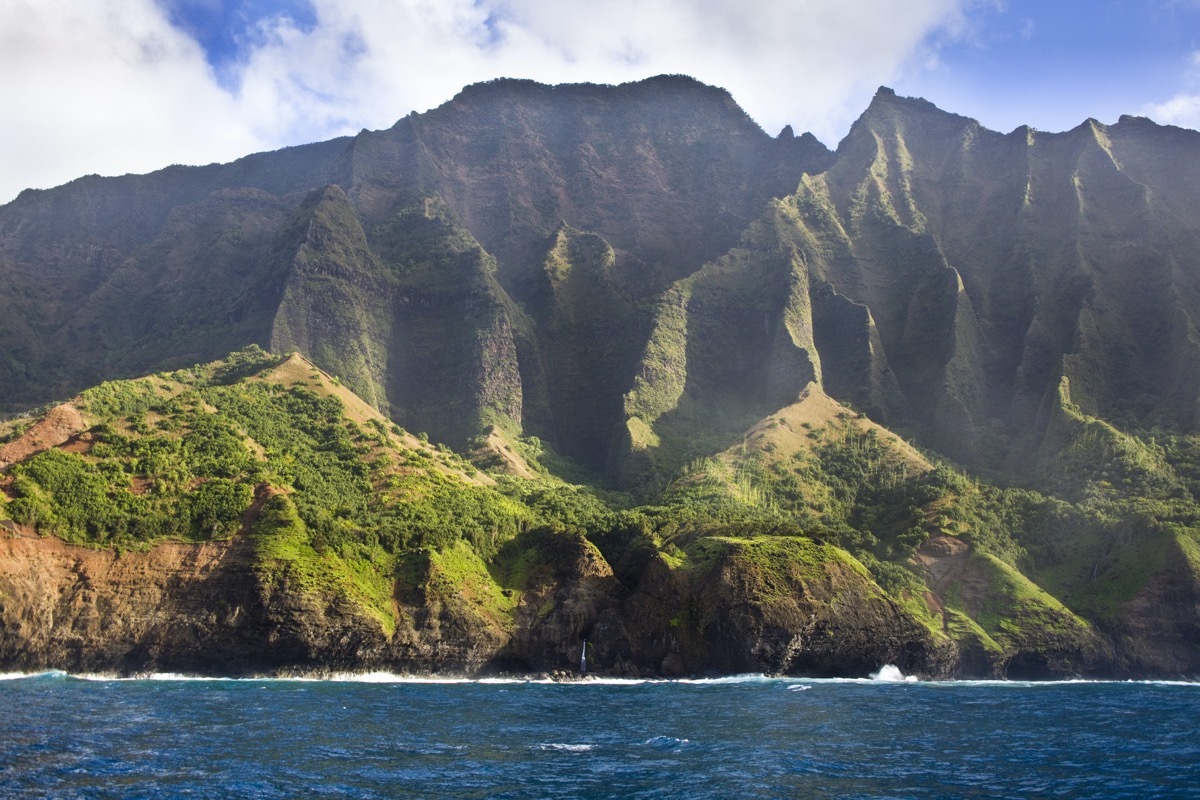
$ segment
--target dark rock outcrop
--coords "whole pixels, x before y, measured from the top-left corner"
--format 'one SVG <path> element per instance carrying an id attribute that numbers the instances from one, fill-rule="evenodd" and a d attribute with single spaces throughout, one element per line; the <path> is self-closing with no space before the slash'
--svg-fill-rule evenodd
<path id="1" fill-rule="evenodd" d="M 496 615 L 461 585 L 449 593 L 436 589 L 427 572 L 414 584 L 397 583 L 398 611 L 394 630 L 386 631 L 378 619 L 344 597 L 316 594 L 266 578 L 254 565 L 252 539 L 244 534 L 228 542 L 161 545 L 145 552 L 111 552 L 70 545 L 52 537 L 0 536 L 0 664 L 11 670 L 64 669 L 75 672 L 179 672 L 235 675 L 274 672 L 372 671 L 471 674 L 491 672 L 578 671 L 584 639 L 588 642 L 588 670 L 600 674 L 673 677 L 748 672 L 821 676 L 866 676 L 888 663 L 927 677 L 996 675 L 995 665 L 982 669 L 962 650 L 884 595 L 846 554 L 805 540 L 699 541 L 695 556 L 709 561 L 686 568 L 673 567 L 660 555 L 646 564 L 633 590 L 622 586 L 603 557 L 585 539 L 567 534 L 545 534 L 535 543 L 526 542 L 525 589 L 511 614 Z M 1031 673 L 1019 664 L 1037 664 L 1036 678 L 1078 674 L 1080 664 L 1037 641 L 1011 648 L 1009 677 Z M 1136 666 L 1143 671 L 1160 666 L 1153 657 Z"/>

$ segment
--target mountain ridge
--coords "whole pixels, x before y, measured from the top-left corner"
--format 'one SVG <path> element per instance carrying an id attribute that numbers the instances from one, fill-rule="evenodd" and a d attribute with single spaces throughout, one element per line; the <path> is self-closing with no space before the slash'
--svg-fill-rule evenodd
<path id="1" fill-rule="evenodd" d="M 556 473 L 599 497 L 624 497 L 604 513 L 638 508 L 647 519 L 620 532 L 575 519 L 607 566 L 578 567 L 610 589 L 583 592 L 609 611 L 610 662 L 660 670 L 710 669 L 708 624 L 745 631 L 751 621 L 706 604 L 724 569 L 748 569 L 778 559 L 831 558 L 805 541 L 826 542 L 860 564 L 886 597 L 933 637 L 923 670 L 1194 671 L 1199 662 L 1190 598 L 1196 573 L 1166 576 L 1162 553 L 1189 553 L 1199 534 L 1194 466 L 1200 400 L 1200 135 L 1125 116 L 1111 126 L 1089 120 L 1062 134 L 1019 128 L 1005 135 L 883 87 L 833 152 L 807 134 L 769 137 L 728 94 L 680 75 L 612 87 L 501 80 L 466 88 L 444 105 L 386 129 L 237 161 L 114 179 L 86 178 L 0 205 L 0 406 L 11 414 L 109 379 L 176 371 L 258 344 L 274 352 L 299 351 L 393 422 L 539 486 Z M 671 652 L 627 644 L 641 623 L 620 615 L 629 593 L 708 609 Z M 427 575 L 499 568 L 450 542 L 421 562 Z M 766 634 L 739 664 L 787 671 L 787 649 Z M 795 405 L 819 396 L 836 403 L 836 412 L 807 420 Z M 1033 640 L 1005 633 L 1001 620 L 1037 619 Z M 470 629 L 493 636 L 512 608 Z M 797 587 L 804 570 L 760 578 Z M 565 638 L 535 646 L 570 651 Z"/>

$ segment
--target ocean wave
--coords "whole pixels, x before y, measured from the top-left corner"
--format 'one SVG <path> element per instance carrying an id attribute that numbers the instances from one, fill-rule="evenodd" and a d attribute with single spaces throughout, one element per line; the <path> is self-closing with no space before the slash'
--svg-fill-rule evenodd
<path id="1" fill-rule="evenodd" d="M 462 676 L 418 676 L 380 671 L 373 671 L 364 673 L 340 672 L 323 675 L 287 676 L 273 678 L 277 680 L 315 681 L 322 682 L 345 683 L 389 684 L 412 683 L 442 685 L 478 682 Z"/>
<path id="2" fill-rule="evenodd" d="M 573 680 L 558 680 L 543 676 L 501 676 L 481 677 L 416 675 L 378 671 L 359 673 L 345 672 L 305 675 L 254 675 L 238 677 L 196 675 L 173 672 L 121 675 L 114 673 L 70 673 L 60 670 L 0 673 L 0 681 L 64 679 L 98 682 L 155 681 L 168 682 L 302 682 L 437 685 L 552 685 L 566 687 L 627 687 L 663 685 L 710 686 L 775 683 L 790 691 L 802 691 L 821 685 L 873 685 L 897 683 L 935 688 L 952 687 L 985 687 L 1032 688 L 1071 685 L 1120 685 L 1200 687 L 1200 682 L 1174 679 L 1108 680 L 1099 679 L 1019 680 L 1002 679 L 920 680 L 915 676 L 889 671 L 886 666 L 870 677 L 850 678 L 812 678 L 800 676 L 769 676 L 762 674 L 749 674 L 709 678 L 684 678 L 680 679 L 607 677 L 590 675 Z"/>
<path id="3" fill-rule="evenodd" d="M 979 679 L 969 679 L 967 680 L 933 680 L 924 682 L 931 686 L 963 686 L 1029 688 L 1074 685 L 1101 685 L 1112 686 L 1125 685 L 1186 686 L 1200 688 L 1200 682 L 1194 681 L 1149 679 L 1143 680 L 1076 679 L 1048 680 Z"/>
<path id="4" fill-rule="evenodd" d="M 750 673 L 737 675 L 709 678 L 687 678 L 670 680 L 665 682 L 694 685 L 720 685 L 769 682 L 783 680 L 783 678 L 771 677 L 761 673 Z"/>
<path id="5" fill-rule="evenodd" d="M 911 675 L 904 675 L 900 669 L 896 666 L 891 664 L 886 664 L 870 677 L 872 680 L 882 682 L 893 683 L 918 682 L 918 677 Z"/>
<path id="6" fill-rule="evenodd" d="M 533 745 L 531 749 L 546 751 L 585 752 L 593 750 L 598 746 L 593 744 L 552 743 L 541 743 Z"/>
<path id="7" fill-rule="evenodd" d="M 666 750 L 670 751 L 679 750 L 691 744 L 688 739 L 661 735 L 652 737 L 644 742 L 643 744 L 659 750 Z"/>
<path id="8" fill-rule="evenodd" d="M 215 676 L 193 675 L 182 673 L 151 673 L 124 675 L 113 673 L 64 673 L 69 679 L 92 682 L 127 682 L 148 681 L 181 682 L 187 681 L 198 682 L 234 681 L 239 679 L 225 676 Z"/>
<path id="9" fill-rule="evenodd" d="M 938 688 L 953 687 L 974 687 L 985 688 L 994 687 L 1017 688 L 1058 687 L 1070 685 L 1128 685 L 1187 686 L 1200 688 L 1200 682 L 1194 681 L 1155 679 L 1137 680 L 1088 679 L 1030 680 L 1004 679 L 918 679 L 914 676 L 906 676 L 905 685 L 919 684 L 924 687 Z M 848 684 L 867 685 L 896 682 L 872 678 L 803 678 L 806 686 Z M 786 679 L 794 683 L 797 679 L 796 675 Z"/>
<path id="10" fill-rule="evenodd" d="M 60 670 L 47 670 L 36 672 L 18 672 L 0 673 L 0 681 L 36 679 L 55 678 L 63 678 L 67 677 L 67 673 Z"/>

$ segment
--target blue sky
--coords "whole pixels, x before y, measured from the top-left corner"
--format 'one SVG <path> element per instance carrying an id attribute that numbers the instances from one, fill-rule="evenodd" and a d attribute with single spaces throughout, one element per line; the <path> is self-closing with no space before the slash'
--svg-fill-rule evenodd
<path id="1" fill-rule="evenodd" d="M 1070 129 L 1090 117 L 1112 124 L 1122 114 L 1150 115 L 1161 122 L 1196 126 L 1200 121 L 1196 99 L 1200 94 L 1200 2 L 1179 0 L 1095 0 L 1091 2 L 1014 0 L 980 7 L 970 19 L 971 30 L 957 40 L 943 43 L 936 64 L 912 70 L 894 84 L 899 93 L 924 96 L 944 109 L 974 117 L 995 129 L 1007 131 L 1024 123 L 1049 132 Z M 1191 114 L 1171 113 L 1162 106 L 1175 98 L 1190 99 Z"/>
<path id="2" fill-rule="evenodd" d="M 173 163 L 227 161 L 244 154 L 390 125 L 411 111 L 424 111 L 451 98 L 464 84 L 501 76 L 526 77 L 550 83 L 581 81 L 616 83 L 662 73 L 685 73 L 725 88 L 772 135 L 787 123 L 834 147 L 882 84 L 1005 132 L 1024 123 L 1045 131 L 1068 130 L 1090 117 L 1112 124 L 1123 112 L 1148 116 L 1162 123 L 1200 127 L 1200 0 L 508 0 L 0 0 L 0 203 L 27 187 L 46 188 L 88 173 L 146 172 Z"/>
<path id="3" fill-rule="evenodd" d="M 228 90 L 236 90 L 239 69 L 249 52 L 263 44 L 265 39 L 260 26 L 282 18 L 304 33 L 312 32 L 317 24 L 316 8 L 307 0 L 241 0 L 237 2 L 223 2 L 219 0 L 160 0 L 156 3 L 166 14 L 171 25 L 185 33 L 197 42 L 203 50 L 205 60 L 213 69 L 220 84 Z"/>

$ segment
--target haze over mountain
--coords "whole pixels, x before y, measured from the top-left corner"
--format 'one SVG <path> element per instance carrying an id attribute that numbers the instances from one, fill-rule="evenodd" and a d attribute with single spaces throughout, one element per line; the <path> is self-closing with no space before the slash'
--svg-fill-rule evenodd
<path id="1" fill-rule="evenodd" d="M 973 658 L 1043 670 L 1187 671 L 1200 664 L 1196 601 L 1200 591 L 1192 450 L 1200 398 L 1200 134 L 1128 116 L 1109 126 L 1090 119 L 1062 134 L 996 131 L 883 88 L 833 152 L 808 134 L 765 134 L 724 91 L 679 75 L 617 86 L 560 85 L 505 79 L 470 86 L 444 105 L 383 130 L 200 168 L 173 167 L 145 176 L 83 178 L 54 190 L 24 192 L 0 214 L 0 405 L 12 414 L 104 381 L 184 368 L 253 344 L 278 353 L 300 352 L 398 425 L 521 474 L 542 470 L 627 493 L 630 502 L 696 504 L 701 496 L 780 516 L 864 559 L 884 585 L 894 562 L 921 577 L 884 586 L 922 606 L 951 637 L 951 603 L 982 632 L 952 658 L 924 639 L 920 664 L 928 671 L 960 669 Z M 981 489 L 933 469 L 933 454 L 980 475 L 1080 505 L 1098 497 L 1169 504 L 1101 521 L 1037 498 L 1007 519 L 969 504 Z M 871 456 L 870 492 L 934 486 L 918 499 L 847 500 L 832 460 L 818 479 L 799 470 L 815 452 L 834 459 L 840 445 Z M 671 585 L 670 567 L 622 566 L 626 546 L 589 529 L 633 597 Z M 671 655 L 647 653 L 644 611 L 625 618 L 623 660 L 640 667 Z M 1035 637 L 998 644 L 997 616 L 1040 619 Z M 692 653 L 691 668 L 746 669 L 754 658 L 727 661 Z M 800 668 L 771 647 L 758 666 Z M 1139 579 L 1100 592 L 1106 570 Z M 1037 606 L 996 612 L 996 596 Z M 845 528 L 830 523 L 834 500 L 846 505 Z M 867 514 L 865 502 L 905 511 Z M 690 583 L 696 598 L 721 597 Z"/>

